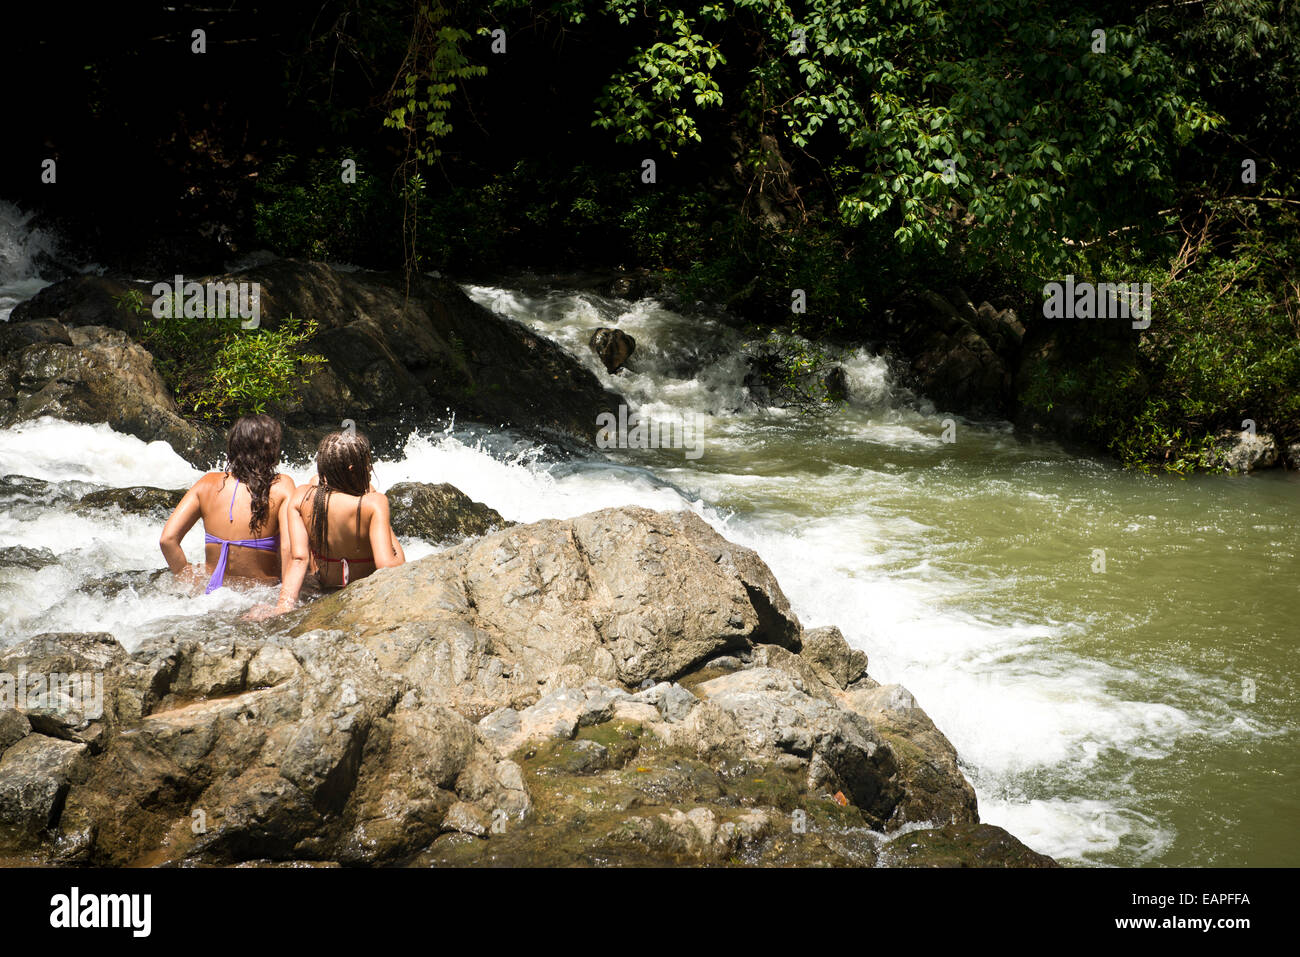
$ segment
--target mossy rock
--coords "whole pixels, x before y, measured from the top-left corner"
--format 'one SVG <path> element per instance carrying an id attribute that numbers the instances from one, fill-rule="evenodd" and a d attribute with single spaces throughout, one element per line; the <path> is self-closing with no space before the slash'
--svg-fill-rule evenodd
<path id="1" fill-rule="evenodd" d="M 524 821 L 509 821 L 480 838 L 446 834 L 410 863 L 419 866 L 873 866 L 880 837 L 866 826 L 860 810 L 806 788 L 806 770 L 741 760 L 706 761 L 681 749 L 668 747 L 637 722 L 611 721 L 580 729 L 573 740 L 554 740 L 522 747 L 513 756 L 522 770 L 534 806 Z"/>
<path id="2" fill-rule="evenodd" d="M 883 848 L 881 856 L 883 866 L 923 868 L 973 867 L 1021 867 L 1038 868 L 1059 866 L 1053 859 L 1032 850 L 1002 828 L 987 823 L 950 825 L 940 828 L 913 831 L 895 838 Z"/>

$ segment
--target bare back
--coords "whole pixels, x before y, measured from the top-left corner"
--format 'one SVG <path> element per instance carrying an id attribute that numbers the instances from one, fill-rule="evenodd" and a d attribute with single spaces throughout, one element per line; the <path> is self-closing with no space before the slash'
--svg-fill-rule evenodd
<path id="1" fill-rule="evenodd" d="M 176 550 L 176 563 L 183 562 L 178 543 L 196 522 L 201 519 L 205 533 L 228 542 L 277 538 L 281 532 L 282 507 L 289 501 L 295 485 L 288 475 L 277 475 L 269 491 L 267 520 L 255 529 L 251 524 L 252 499 L 248 487 L 228 472 L 210 472 L 203 476 L 187 492 L 169 518 L 163 532 L 163 540 Z M 263 549 L 234 546 L 229 548 L 225 573 L 229 577 L 268 581 L 279 581 L 282 565 L 281 548 Z M 207 543 L 205 547 L 205 559 L 209 575 L 215 570 L 220 559 L 221 544 Z"/>
<path id="2" fill-rule="evenodd" d="M 311 553 L 312 567 L 320 584 L 338 588 L 347 582 L 367 576 L 380 564 L 392 564 L 391 560 L 379 563 L 375 561 L 375 549 L 395 551 L 391 541 L 386 497 L 375 491 L 359 496 L 332 490 L 327 499 L 326 541 L 323 550 L 317 551 L 314 545 Z M 310 529 L 315 518 L 317 485 L 299 488 L 294 498 L 295 506 L 306 527 Z"/>

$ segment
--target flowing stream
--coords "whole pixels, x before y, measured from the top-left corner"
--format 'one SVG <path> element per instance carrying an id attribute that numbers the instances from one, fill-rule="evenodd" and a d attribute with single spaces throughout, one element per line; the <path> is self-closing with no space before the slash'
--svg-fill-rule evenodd
<path id="1" fill-rule="evenodd" d="M 1296 750 L 1300 708 L 1294 654 L 1300 627 L 1300 478 L 1278 471 L 1246 478 L 1202 476 L 1184 480 L 1142 476 L 1012 435 L 1009 426 L 965 422 L 898 388 L 883 360 L 862 350 L 845 360 L 851 395 L 843 411 L 812 419 L 757 403 L 745 388 L 737 334 L 707 317 L 679 315 L 656 304 L 537 289 L 467 286 L 473 299 L 559 342 L 646 416 L 688 427 L 691 448 L 613 448 L 570 462 L 496 431 L 442 421 L 413 432 L 401 454 L 376 465 L 380 489 L 402 480 L 449 482 L 513 520 L 528 521 L 626 504 L 695 511 L 729 538 L 753 548 L 769 563 L 805 625 L 837 624 L 852 644 L 867 651 L 874 678 L 905 684 L 953 742 L 978 793 L 982 819 L 1005 827 L 1036 849 L 1075 865 L 1300 865 L 1300 778 Z M 139 484 L 182 488 L 200 475 L 162 443 L 148 444 L 106 428 L 44 420 L 0 430 L 0 477 L 0 492 L 0 547 L 48 548 L 46 560 L 0 566 L 0 647 L 46 631 L 109 630 L 129 648 L 150 634 L 205 635 L 236 628 L 237 612 L 271 596 L 270 589 L 189 597 L 162 575 L 156 520 L 76 506 L 86 490 Z M 618 325 L 639 343 L 629 369 L 610 377 L 585 345 L 599 325 Z M 14 255 L 0 207 L 0 304 L 18 302 L 44 283 Z M 192 560 L 202 559 L 202 536 L 196 529 L 184 543 Z M 285 463 L 285 471 L 305 481 L 308 463 Z M 956 420 L 955 442 L 944 442 L 944 419 Z M 409 542 L 410 560 L 436 549 Z"/>

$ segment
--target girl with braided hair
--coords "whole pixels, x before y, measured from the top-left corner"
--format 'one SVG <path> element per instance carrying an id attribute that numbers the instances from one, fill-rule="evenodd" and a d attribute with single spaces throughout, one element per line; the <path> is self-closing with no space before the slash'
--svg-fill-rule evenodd
<path id="1" fill-rule="evenodd" d="M 372 486 L 373 463 L 370 443 L 363 434 L 352 430 L 330 433 L 319 444 L 317 458 L 317 475 L 310 484 L 296 490 L 289 518 L 306 535 L 311 563 L 311 585 L 322 590 L 335 590 L 372 573 L 376 568 L 393 567 L 405 563 L 404 551 L 391 530 L 388 499 Z"/>

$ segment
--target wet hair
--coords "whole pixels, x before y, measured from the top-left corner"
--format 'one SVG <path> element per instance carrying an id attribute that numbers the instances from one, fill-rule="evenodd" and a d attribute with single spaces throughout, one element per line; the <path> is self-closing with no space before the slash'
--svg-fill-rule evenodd
<path id="1" fill-rule="evenodd" d="M 329 498 L 336 491 L 358 496 L 356 519 L 356 536 L 361 537 L 361 498 L 369 489 L 372 470 L 371 445 L 364 434 L 353 431 L 329 433 L 319 444 L 316 461 L 319 480 L 314 496 L 311 525 L 309 529 L 309 546 L 318 554 L 327 556 L 328 520 Z"/>
<path id="2" fill-rule="evenodd" d="M 283 432 L 278 422 L 268 415 L 244 415 L 234 423 L 227 435 L 228 472 L 248 488 L 251 498 L 250 527 L 255 530 L 267 523 L 269 515 L 269 502 L 270 490 L 276 478 Z"/>

